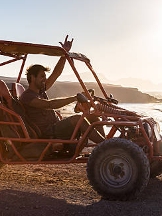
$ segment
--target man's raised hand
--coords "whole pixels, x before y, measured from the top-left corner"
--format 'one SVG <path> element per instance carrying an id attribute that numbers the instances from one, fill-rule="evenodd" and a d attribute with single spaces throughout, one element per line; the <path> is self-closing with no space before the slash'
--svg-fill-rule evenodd
<path id="1" fill-rule="evenodd" d="M 68 34 L 65 39 L 64 43 L 60 42 L 59 42 L 61 45 L 67 52 L 70 51 L 71 47 L 72 47 L 73 39 L 73 37 L 71 41 L 68 41 Z"/>

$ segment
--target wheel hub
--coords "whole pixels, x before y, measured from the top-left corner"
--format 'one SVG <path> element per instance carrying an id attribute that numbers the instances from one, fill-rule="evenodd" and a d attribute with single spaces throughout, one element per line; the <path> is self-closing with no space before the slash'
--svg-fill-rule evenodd
<path id="1" fill-rule="evenodd" d="M 119 164 L 111 163 L 109 165 L 109 170 L 111 175 L 115 177 L 116 179 L 119 178 L 123 177 L 125 175 L 124 168 L 124 164 L 122 163 Z"/>
<path id="2" fill-rule="evenodd" d="M 100 173 L 102 177 L 102 180 L 107 184 L 117 188 L 125 185 L 129 182 L 132 176 L 133 171 L 129 160 L 122 155 L 114 155 L 106 158 L 105 159 L 102 164 L 101 166 Z"/>

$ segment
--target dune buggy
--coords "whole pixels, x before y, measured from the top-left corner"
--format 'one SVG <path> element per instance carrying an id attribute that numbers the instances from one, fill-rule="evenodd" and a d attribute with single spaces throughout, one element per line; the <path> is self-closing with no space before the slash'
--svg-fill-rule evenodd
<path id="1" fill-rule="evenodd" d="M 17 79 L 8 86 L 4 80 L 0 80 L 0 161 L 1 165 L 8 164 L 47 164 L 80 163 L 87 163 L 87 175 L 91 185 L 103 198 L 111 200 L 129 200 L 138 196 L 143 190 L 147 186 L 150 176 L 155 176 L 159 174 L 161 170 L 162 151 L 161 138 L 158 128 L 158 124 L 152 118 L 139 115 L 138 113 L 127 110 L 118 106 L 118 102 L 112 95 L 108 95 L 98 77 L 92 67 L 89 59 L 81 53 L 68 53 L 62 47 L 56 46 L 37 44 L 18 42 L 0 40 L 0 55 L 5 58 L 1 61 L 0 66 L 7 65 L 20 60 L 21 64 Z M 30 123 L 19 100 L 20 96 L 25 89 L 21 82 L 22 73 L 28 56 L 30 55 L 65 56 L 74 74 L 78 78 L 78 83 L 81 87 L 83 94 L 79 94 L 77 103 L 75 109 L 76 112 L 80 112 L 81 116 L 71 137 L 69 140 L 53 139 L 41 139 L 36 127 Z M 95 81 L 103 96 L 95 95 L 94 89 L 88 89 L 82 79 L 75 64 L 76 61 L 83 62 L 95 78 Z M 51 146 L 56 144 L 75 145 L 75 150 L 71 156 L 59 156 L 59 151 L 56 157 L 51 157 L 50 152 Z M 106 136 L 104 141 L 100 143 L 91 142 L 88 138 L 91 131 L 100 125 L 104 127 L 106 132 Z M 83 121 L 90 114 L 97 116 L 100 120 L 89 125 L 86 131 L 79 137 L 76 135 Z M 39 154 L 34 150 L 39 148 Z"/>

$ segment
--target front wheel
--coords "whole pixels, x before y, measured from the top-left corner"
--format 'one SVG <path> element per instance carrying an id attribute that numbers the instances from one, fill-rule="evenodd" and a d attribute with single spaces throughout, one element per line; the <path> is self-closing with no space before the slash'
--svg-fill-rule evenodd
<path id="1" fill-rule="evenodd" d="M 118 138 L 111 138 L 113 139 L 106 140 L 98 145 L 92 152 L 91 156 L 89 158 L 87 166 L 87 173 L 90 183 L 95 190 L 104 198 L 110 200 L 130 200 L 136 198 L 143 190 L 147 185 L 149 180 L 150 172 L 149 162 L 145 154 L 141 148 L 137 145 L 129 140 Z"/>

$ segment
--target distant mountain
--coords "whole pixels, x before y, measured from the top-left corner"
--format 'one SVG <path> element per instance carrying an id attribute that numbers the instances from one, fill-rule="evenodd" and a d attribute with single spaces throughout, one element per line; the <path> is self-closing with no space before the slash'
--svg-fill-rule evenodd
<path id="1" fill-rule="evenodd" d="M 17 78 L 15 77 L 10 77 L 0 76 L 0 80 L 3 80 L 7 83 L 16 82 Z M 23 83 L 27 83 L 26 78 L 21 78 L 21 82 Z"/>
<path id="2" fill-rule="evenodd" d="M 103 84 L 103 86 L 108 95 L 111 94 L 113 94 L 114 98 L 118 100 L 121 103 L 152 103 L 159 102 L 160 100 L 146 93 L 143 93 L 136 88 L 128 88 L 110 84 Z M 79 86 L 77 82 L 56 82 L 50 90 L 48 90 L 48 94 L 50 98 L 57 97 L 67 96 L 74 95 L 77 93 L 82 91 L 82 89 L 80 85 Z M 88 90 L 89 89 L 93 88 L 95 91 L 95 95 L 98 96 L 103 97 L 103 95 L 98 87 L 99 86 L 95 83 L 91 82 L 86 82 L 85 84 Z"/>
<path id="3" fill-rule="evenodd" d="M 135 78 L 130 78 L 132 77 L 126 78 L 124 78 L 116 80 L 106 79 L 108 78 L 104 75 L 100 73 L 101 74 L 97 74 L 102 84 L 103 83 L 104 83 L 121 86 L 123 87 L 138 88 L 140 91 L 145 92 L 162 92 L 162 83 L 156 84 L 148 80 L 141 79 Z M 76 82 L 77 80 L 77 79 L 73 74 L 65 75 L 62 74 L 60 78 L 57 80 L 62 81 L 69 81 Z M 85 82 L 93 82 L 95 81 L 93 76 L 92 74 L 88 72 L 78 74 L 82 77 Z M 110 75 L 109 79 L 111 77 Z"/>
<path id="4" fill-rule="evenodd" d="M 162 91 L 160 92 L 155 92 L 157 91 L 153 92 L 147 92 L 148 94 L 153 96 L 159 99 L 162 99 Z"/>
<path id="5" fill-rule="evenodd" d="M 127 87 L 123 87 L 119 85 L 115 85 L 111 84 L 103 83 L 103 86 L 108 95 L 113 94 L 114 98 L 118 100 L 121 103 L 152 103 L 162 101 L 155 97 L 150 95 L 146 93 L 143 93 L 136 88 Z M 82 88 L 78 82 L 57 81 L 48 91 L 49 98 L 61 97 L 74 95 L 78 93 L 83 91 Z M 93 88 L 95 91 L 95 95 L 98 96 L 103 97 L 103 95 L 96 82 L 90 82 L 86 81 L 88 82 L 84 82 L 87 88 L 88 89 L 89 89 Z M 11 87 L 11 83 L 15 82 L 17 78 L 0 77 L 0 79 L 2 79 L 6 82 L 9 87 L 10 89 Z M 21 83 L 26 87 L 27 87 L 27 83 L 25 78 L 21 79 Z"/>
<path id="6" fill-rule="evenodd" d="M 84 73 L 79 73 L 80 77 L 82 78 L 84 82 L 95 82 L 95 78 L 93 77 L 92 73 L 86 72 L 82 72 Z M 69 81 L 76 82 L 78 81 L 77 77 L 73 74 L 66 75 L 62 74 L 58 79 L 58 81 Z M 105 83 L 111 83 L 110 80 L 109 80 L 102 74 L 101 73 L 97 74 L 97 75 L 100 80 L 100 82 Z"/>
<path id="7" fill-rule="evenodd" d="M 156 84 L 148 80 L 139 79 L 135 78 L 124 78 L 114 81 L 109 81 L 113 84 L 122 85 L 120 86 L 127 87 L 133 87 L 137 88 L 143 92 L 153 92 L 157 91 L 158 92 L 162 92 L 162 83 Z"/>

